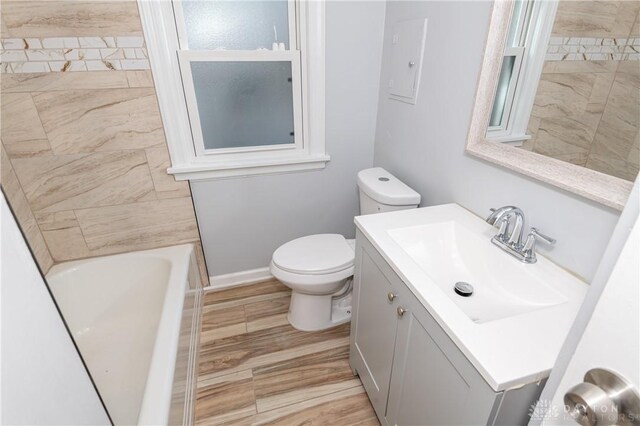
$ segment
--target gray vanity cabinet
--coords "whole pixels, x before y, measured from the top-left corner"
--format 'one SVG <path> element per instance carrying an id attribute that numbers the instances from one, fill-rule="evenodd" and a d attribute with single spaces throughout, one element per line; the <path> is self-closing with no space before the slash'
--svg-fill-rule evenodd
<path id="1" fill-rule="evenodd" d="M 542 386 L 534 383 L 513 391 L 496 392 L 491 388 L 449 337 L 366 238 L 358 231 L 357 237 L 350 361 L 352 368 L 360 377 L 381 423 L 389 425 L 438 425 L 527 424 L 529 407 L 541 392 Z"/>
<path id="2" fill-rule="evenodd" d="M 366 252 L 362 252 L 359 260 L 361 265 L 360 272 L 356 277 L 367 283 L 367 291 L 359 292 L 354 286 L 355 298 L 358 302 L 357 313 L 359 321 L 352 322 L 351 343 L 351 359 L 357 352 L 359 362 L 350 364 L 359 374 L 378 417 L 383 418 L 385 413 L 394 355 L 397 326 L 396 313 L 396 306 L 390 299 L 396 298 L 399 290 L 398 285 L 387 278 L 390 268 L 385 264 L 377 264 Z M 380 268 L 387 269 L 386 274 Z"/>
<path id="3" fill-rule="evenodd" d="M 487 424 L 496 398 L 494 392 L 434 320 L 416 299 L 408 296 L 403 298 L 401 306 L 406 311 L 398 320 L 398 329 L 392 377 L 387 408 L 387 418 L 391 424 L 406 425 L 454 425 Z"/>

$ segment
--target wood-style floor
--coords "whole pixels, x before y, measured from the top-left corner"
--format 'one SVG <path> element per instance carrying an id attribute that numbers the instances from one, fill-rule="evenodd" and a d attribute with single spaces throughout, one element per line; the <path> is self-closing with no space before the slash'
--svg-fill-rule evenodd
<path id="1" fill-rule="evenodd" d="M 201 335 L 200 359 L 196 408 L 196 425 L 232 424 L 237 425 L 379 425 L 376 416 L 358 377 L 353 376 L 348 362 L 349 344 L 349 324 L 318 332 L 301 332 L 290 326 L 286 318 L 291 290 L 274 280 L 248 286 L 206 294 Z"/>

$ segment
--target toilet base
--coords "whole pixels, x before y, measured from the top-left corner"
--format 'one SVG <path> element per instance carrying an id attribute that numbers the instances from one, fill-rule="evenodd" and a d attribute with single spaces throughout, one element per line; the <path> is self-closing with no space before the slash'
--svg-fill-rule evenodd
<path id="1" fill-rule="evenodd" d="M 317 331 L 337 326 L 350 321 L 351 317 L 351 294 L 334 300 L 332 295 L 312 295 L 304 294 L 293 291 L 291 296 L 291 300 L 287 318 L 290 324 L 295 328 L 302 331 Z"/>

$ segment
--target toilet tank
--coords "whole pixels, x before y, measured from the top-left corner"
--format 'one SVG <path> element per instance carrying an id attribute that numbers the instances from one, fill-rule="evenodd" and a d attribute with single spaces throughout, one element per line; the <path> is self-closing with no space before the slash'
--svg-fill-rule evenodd
<path id="1" fill-rule="evenodd" d="M 360 214 L 362 215 L 415 208 L 419 205 L 421 198 L 419 194 L 384 169 L 379 167 L 362 170 L 358 174 L 358 181 L 360 204 Z"/>

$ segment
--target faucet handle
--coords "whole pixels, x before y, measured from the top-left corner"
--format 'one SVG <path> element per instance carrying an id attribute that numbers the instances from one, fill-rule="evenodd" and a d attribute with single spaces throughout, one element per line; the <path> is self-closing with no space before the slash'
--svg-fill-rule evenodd
<path id="1" fill-rule="evenodd" d="M 538 239 L 550 245 L 555 244 L 556 240 L 542 233 L 536 228 L 532 227 L 529 233 L 522 249 L 522 253 L 524 258 L 523 260 L 528 263 L 534 263 L 537 261 L 535 249 L 535 244 Z"/>
<path id="2" fill-rule="evenodd" d="M 540 232 L 537 228 L 533 227 L 532 227 L 527 238 L 532 237 L 536 240 L 536 238 L 550 245 L 552 245 L 556 243 L 556 239 L 555 239 L 544 234 Z"/>

